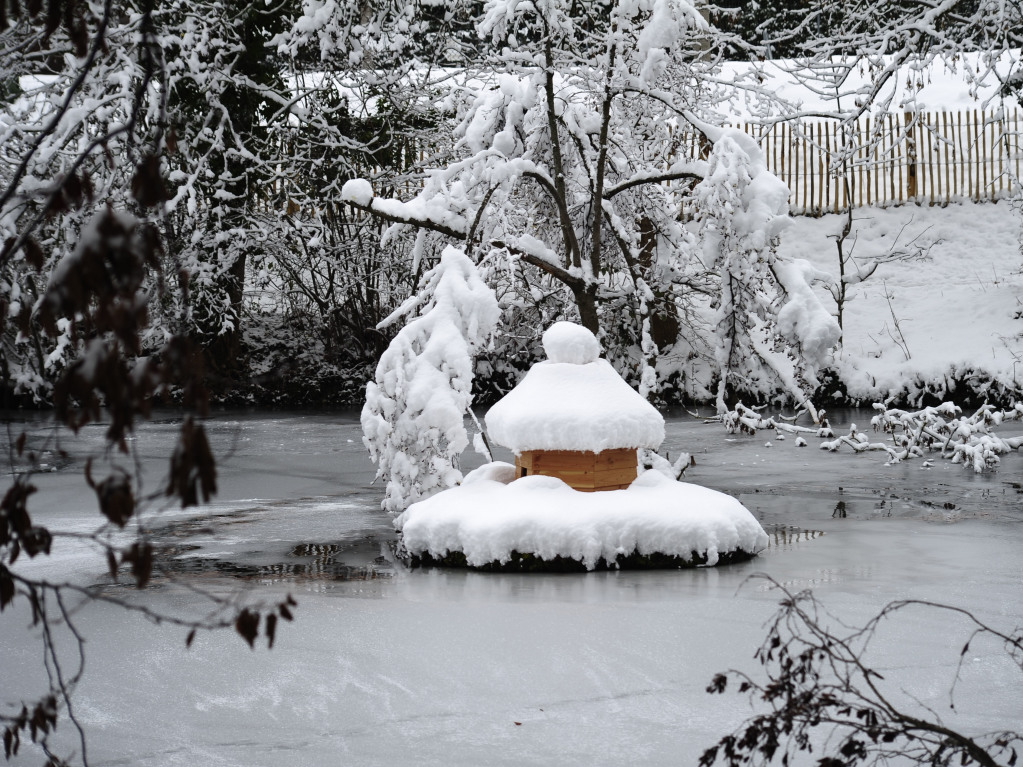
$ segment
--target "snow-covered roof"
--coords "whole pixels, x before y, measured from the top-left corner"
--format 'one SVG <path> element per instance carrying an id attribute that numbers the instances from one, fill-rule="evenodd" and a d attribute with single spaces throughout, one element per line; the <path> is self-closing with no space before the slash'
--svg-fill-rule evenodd
<path id="1" fill-rule="evenodd" d="M 624 381 L 606 360 L 599 359 L 600 344 L 590 331 L 574 323 L 557 322 L 544 333 L 543 344 L 549 360 L 536 364 L 518 385 L 490 409 L 485 418 L 491 438 L 517 453 L 532 450 L 564 450 L 597 452 L 618 448 L 657 448 L 664 439 L 664 420 L 660 413 Z"/>

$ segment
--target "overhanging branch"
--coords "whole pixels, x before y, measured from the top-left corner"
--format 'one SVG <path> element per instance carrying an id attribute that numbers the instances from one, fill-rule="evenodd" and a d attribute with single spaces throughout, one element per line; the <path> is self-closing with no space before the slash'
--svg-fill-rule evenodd
<path id="1" fill-rule="evenodd" d="M 458 240 L 464 240 L 468 237 L 466 233 L 445 224 L 425 218 L 409 215 L 401 215 L 384 211 L 372 205 L 372 199 L 369 205 L 362 205 L 350 200 L 344 201 L 352 207 L 370 214 L 378 218 L 394 223 L 415 226 L 437 232 Z"/>

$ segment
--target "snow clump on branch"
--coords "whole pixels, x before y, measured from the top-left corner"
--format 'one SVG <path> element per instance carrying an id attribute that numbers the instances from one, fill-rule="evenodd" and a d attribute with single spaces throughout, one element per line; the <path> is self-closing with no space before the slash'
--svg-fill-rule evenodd
<path id="1" fill-rule="evenodd" d="M 410 504 L 456 484 L 463 479 L 456 460 L 469 443 L 463 419 L 472 402 L 473 356 L 489 342 L 501 315 L 495 293 L 482 281 L 472 261 L 462 251 L 450 246 L 444 249 L 440 262 L 424 276 L 424 288 L 381 323 L 381 327 L 418 310 L 420 314 L 400 329 L 378 363 L 374 381 L 369 382 L 361 418 L 365 444 L 378 467 L 377 477 L 387 481 L 383 509 L 397 514 Z"/>

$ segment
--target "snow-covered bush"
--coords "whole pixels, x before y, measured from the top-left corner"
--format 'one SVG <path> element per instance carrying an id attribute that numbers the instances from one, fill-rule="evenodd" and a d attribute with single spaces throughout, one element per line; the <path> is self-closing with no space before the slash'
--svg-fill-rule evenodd
<path id="1" fill-rule="evenodd" d="M 993 433 L 993 429 L 1006 421 L 1023 420 L 1023 402 L 1005 410 L 998 410 L 988 405 L 983 406 L 970 415 L 963 416 L 961 409 L 949 401 L 914 412 L 891 408 L 879 403 L 873 405 L 877 413 L 871 421 L 874 431 L 889 434 L 895 449 L 887 449 L 893 462 L 912 456 L 923 455 L 923 451 L 938 451 L 941 456 L 969 467 L 979 473 L 987 469 L 994 469 L 1000 462 L 1001 455 L 1023 447 L 1023 436 L 1003 438 Z"/>
<path id="2" fill-rule="evenodd" d="M 704 266 L 715 275 L 717 292 L 712 303 L 713 349 L 718 385 L 716 394 L 718 414 L 727 413 L 726 394 L 731 390 L 768 394 L 780 388 L 818 419 L 809 397 L 818 384 L 817 375 L 842 335 L 836 321 L 815 296 L 810 281 L 825 278 L 803 260 L 785 260 L 776 253 L 779 233 L 788 223 L 788 187 L 767 169 L 760 149 L 753 138 L 738 130 L 718 130 L 705 125 L 702 130 L 714 140 L 707 175 L 695 188 L 696 224 L 701 243 Z"/>
<path id="3" fill-rule="evenodd" d="M 374 380 L 367 385 L 366 402 L 362 412 L 364 442 L 378 466 L 377 476 L 388 482 L 382 507 L 395 514 L 410 504 L 458 483 L 463 478 L 456 462 L 459 455 L 469 444 L 463 420 L 472 402 L 473 356 L 488 342 L 501 314 L 495 294 L 480 278 L 474 264 L 462 251 L 450 246 L 444 250 L 439 263 L 424 276 L 424 287 L 382 324 L 419 312 L 399 332 L 381 357 Z"/>

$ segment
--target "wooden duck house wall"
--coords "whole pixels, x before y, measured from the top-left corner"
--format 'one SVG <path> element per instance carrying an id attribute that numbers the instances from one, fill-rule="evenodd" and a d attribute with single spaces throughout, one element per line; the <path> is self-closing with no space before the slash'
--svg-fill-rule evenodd
<path id="1" fill-rule="evenodd" d="M 638 476 L 637 450 L 633 448 L 604 450 L 599 453 L 576 451 L 557 451 L 543 450 L 523 451 L 516 459 L 516 477 L 522 477 L 536 474 L 557 477 L 575 489 L 586 492 L 626 489 Z"/>

